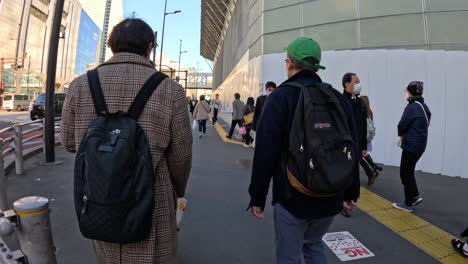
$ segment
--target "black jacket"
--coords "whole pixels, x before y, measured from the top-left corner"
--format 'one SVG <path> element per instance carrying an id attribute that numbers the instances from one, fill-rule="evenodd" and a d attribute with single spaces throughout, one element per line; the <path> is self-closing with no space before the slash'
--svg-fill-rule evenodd
<path id="1" fill-rule="evenodd" d="M 402 117 L 399 123 L 398 128 L 398 134 L 402 139 L 402 149 L 410 152 L 417 153 L 421 154 L 425 152 L 427 146 L 428 134 L 428 129 L 430 124 L 431 116 L 431 111 L 425 103 L 423 97 L 417 97 L 409 100 L 409 103 L 405 109 Z M 421 106 L 422 104 L 426 112 L 429 122 L 428 122 Z M 418 101 L 421 105 L 417 103 Z"/>
<path id="2" fill-rule="evenodd" d="M 343 94 L 345 98 L 349 101 L 353 109 L 356 124 L 358 135 L 358 139 L 357 143 L 361 152 L 367 150 L 367 144 L 368 146 L 367 137 L 367 121 L 368 115 L 366 107 L 362 99 L 358 96 L 354 98 L 351 94 L 344 90 Z"/>
<path id="3" fill-rule="evenodd" d="M 269 95 L 264 106 L 262 116 L 257 126 L 256 143 L 249 194 L 251 198 L 250 206 L 264 207 L 265 206 L 271 180 L 273 176 L 273 204 L 279 203 L 296 217 L 304 219 L 316 219 L 336 215 L 343 209 L 343 200 L 356 200 L 359 196 L 359 177 L 355 177 L 352 186 L 347 190 L 333 197 L 321 198 L 315 198 L 304 195 L 291 187 L 286 175 L 286 162 L 284 158 L 288 151 L 289 135 L 300 93 L 299 89 L 288 86 L 286 82 L 300 82 L 304 87 L 323 82 L 315 72 L 304 70 L 289 79 Z M 347 101 L 337 90 L 336 95 L 348 117 L 354 140 L 356 138 L 356 130 L 351 107 Z"/>
<path id="4" fill-rule="evenodd" d="M 254 131 L 256 131 L 258 122 L 261 117 L 262 112 L 263 110 L 264 104 L 267 98 L 267 95 L 261 95 L 263 96 L 259 96 L 256 101 L 255 113 L 254 114 L 253 125 L 252 127 Z"/>

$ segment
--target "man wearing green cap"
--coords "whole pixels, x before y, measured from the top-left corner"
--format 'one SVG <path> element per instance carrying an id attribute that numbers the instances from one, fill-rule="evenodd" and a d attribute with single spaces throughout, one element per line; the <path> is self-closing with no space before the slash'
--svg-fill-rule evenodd
<path id="1" fill-rule="evenodd" d="M 257 218 L 264 218 L 264 210 L 271 180 L 273 177 L 273 199 L 276 240 L 276 264 L 293 264 L 301 263 L 302 256 L 307 264 L 319 264 L 327 262 L 321 237 L 329 230 L 335 215 L 339 214 L 345 206 L 348 210 L 352 210 L 359 195 L 359 179 L 353 178 L 350 187 L 345 187 L 334 195 L 325 197 L 314 197 L 305 194 L 292 185 L 288 177 L 287 158 L 290 145 L 290 134 L 300 94 L 302 89 L 313 89 L 321 85 L 322 81 L 317 73 L 319 69 L 326 69 L 320 64 L 321 58 L 321 49 L 318 43 L 312 39 L 305 37 L 301 37 L 292 42 L 287 48 L 286 68 L 289 79 L 277 88 L 266 100 L 262 116 L 257 127 L 257 136 L 250 187 L 249 188 L 251 213 Z M 351 107 L 344 97 L 336 90 L 330 88 L 330 94 L 338 99 L 338 104 L 343 110 L 352 138 L 356 140 L 357 136 Z M 298 84 L 303 88 L 298 90 Z"/>

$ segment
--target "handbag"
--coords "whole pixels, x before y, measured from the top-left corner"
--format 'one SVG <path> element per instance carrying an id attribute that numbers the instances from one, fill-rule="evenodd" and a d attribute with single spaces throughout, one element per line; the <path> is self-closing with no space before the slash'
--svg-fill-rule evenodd
<path id="1" fill-rule="evenodd" d="M 193 120 L 192 127 L 193 131 L 194 130 L 197 128 L 198 121 L 197 120 Z"/>
<path id="2" fill-rule="evenodd" d="M 247 131 L 245 126 L 243 126 L 239 128 L 239 134 L 243 136 L 247 134 Z"/>
<path id="3" fill-rule="evenodd" d="M 254 116 L 254 112 L 252 112 L 244 116 L 243 117 L 244 123 L 245 125 L 249 125 L 253 123 Z"/>

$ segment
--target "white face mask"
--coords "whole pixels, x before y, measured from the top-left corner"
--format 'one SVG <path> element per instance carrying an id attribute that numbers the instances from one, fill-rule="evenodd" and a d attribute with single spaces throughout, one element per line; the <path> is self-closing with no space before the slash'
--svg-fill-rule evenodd
<path id="1" fill-rule="evenodd" d="M 360 94 L 362 90 L 362 86 L 361 83 L 359 83 L 355 85 L 354 88 L 354 95 L 358 95 Z"/>

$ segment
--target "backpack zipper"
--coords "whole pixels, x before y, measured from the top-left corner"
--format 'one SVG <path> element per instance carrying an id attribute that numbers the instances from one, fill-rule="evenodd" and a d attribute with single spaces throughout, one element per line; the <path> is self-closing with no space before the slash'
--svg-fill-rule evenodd
<path id="1" fill-rule="evenodd" d="M 83 199 L 83 204 L 81 212 L 81 214 L 85 214 L 87 209 L 87 207 L 88 199 L 86 195 L 84 195 L 82 199 Z"/>

